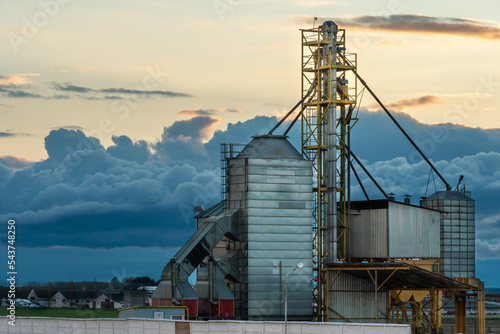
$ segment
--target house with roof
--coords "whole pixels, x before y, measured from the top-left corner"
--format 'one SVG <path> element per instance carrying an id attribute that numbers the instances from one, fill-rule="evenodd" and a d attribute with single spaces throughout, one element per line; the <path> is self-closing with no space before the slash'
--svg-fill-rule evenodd
<path id="1" fill-rule="evenodd" d="M 50 298 L 49 302 L 49 306 L 47 307 L 54 308 L 69 308 L 70 306 L 70 304 L 68 300 L 65 295 L 64 295 L 59 291 L 58 291 Z"/>
<path id="2" fill-rule="evenodd" d="M 110 294 L 111 299 L 105 293 L 101 293 L 94 299 L 90 302 L 88 303 L 88 307 L 91 309 L 119 309 L 123 307 L 123 303 L 117 300 L 113 300 L 113 295 Z"/>
<path id="3" fill-rule="evenodd" d="M 87 308 L 89 303 L 90 303 L 95 299 L 98 294 L 98 291 L 89 291 L 85 290 L 60 290 L 61 293 L 67 298 L 68 302 L 70 308 L 81 309 Z"/>
<path id="4" fill-rule="evenodd" d="M 40 305 L 44 307 L 54 307 L 50 305 L 52 297 L 53 297 L 56 291 L 50 287 L 46 287 L 48 288 L 32 288 L 27 295 L 26 298 L 27 299 Z M 62 299 L 58 297 L 57 300 L 63 301 L 62 300 Z"/>

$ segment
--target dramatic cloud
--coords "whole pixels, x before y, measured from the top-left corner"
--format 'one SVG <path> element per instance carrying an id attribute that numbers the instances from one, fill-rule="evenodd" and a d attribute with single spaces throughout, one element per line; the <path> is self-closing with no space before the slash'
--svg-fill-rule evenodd
<path id="1" fill-rule="evenodd" d="M 480 152 L 498 152 L 500 147 L 500 129 L 484 129 L 468 127 L 449 123 L 433 125 L 421 123 L 404 112 L 393 112 L 392 114 L 427 156 L 435 161 L 444 160 L 450 161 L 458 156 L 474 155 Z M 371 112 L 359 111 L 359 120 L 352 129 L 351 147 L 356 154 L 370 163 L 386 160 L 390 160 L 396 157 L 405 157 L 410 163 L 415 163 L 421 160 L 419 155 L 395 125 L 383 111 Z"/>
<path id="2" fill-rule="evenodd" d="M 67 83 L 60 84 L 53 81 L 52 87 L 57 90 L 72 93 L 79 93 L 83 98 L 95 100 L 100 99 L 118 99 L 125 98 L 128 96 L 143 97 L 141 98 L 150 97 L 162 97 L 166 98 L 179 97 L 192 97 L 192 95 L 184 93 L 161 90 L 144 90 L 134 89 L 116 88 L 94 89 L 86 87 L 77 86 Z M 103 94 L 118 94 L 116 95 L 101 95 Z M 88 94 L 92 94 L 89 97 Z"/>
<path id="3" fill-rule="evenodd" d="M 389 110 L 393 109 L 400 110 L 413 107 L 418 107 L 433 104 L 437 104 L 443 102 L 439 97 L 432 95 L 426 95 L 417 98 L 409 99 L 403 99 L 397 102 L 385 105 Z M 381 110 L 380 106 L 376 102 L 367 107 L 367 109 L 372 110 Z"/>
<path id="4" fill-rule="evenodd" d="M 149 246 L 177 246 L 191 234 L 193 229 L 192 208 L 200 204 L 207 206 L 217 201 L 220 195 L 219 176 L 215 171 L 205 170 L 200 172 L 188 164 L 171 166 L 159 160 L 148 162 L 150 153 L 143 142 L 133 143 L 127 136 L 113 137 L 114 144 L 105 151 L 96 138 L 87 137 L 81 131 L 53 130 L 46 138 L 45 145 L 50 158 L 33 166 L 14 173 L 8 173 L 4 167 L 0 168 L 0 177 L 3 181 L 0 190 L 0 207 L 2 219 L 15 219 L 23 224 L 19 229 L 23 236 L 24 246 L 57 246 L 116 247 L 124 245 Z M 39 238 L 42 234 L 47 237 Z"/>
<path id="5" fill-rule="evenodd" d="M 341 28 L 358 29 L 366 29 L 400 33 L 439 34 L 452 35 L 494 40 L 500 39 L 500 27 L 483 21 L 467 19 L 455 18 L 437 17 L 421 15 L 392 15 L 388 16 L 366 15 L 346 18 L 342 17 L 338 18 L 332 18 L 324 17 L 318 18 L 318 22 L 322 22 L 326 20 L 331 20 L 338 24 Z M 295 16 L 291 19 L 301 24 L 312 21 L 312 18 L 308 16 Z"/>
<path id="6" fill-rule="evenodd" d="M 113 136 L 112 140 L 115 145 L 107 148 L 106 151 L 108 153 L 112 156 L 120 159 L 130 161 L 134 161 L 138 163 L 145 163 L 151 159 L 151 153 L 148 146 L 147 142 L 142 140 L 134 143 L 129 137 L 125 136 Z"/>
<path id="7" fill-rule="evenodd" d="M 188 110 L 183 110 L 176 113 L 176 114 L 190 116 L 188 117 L 204 116 L 220 114 L 225 113 L 238 113 L 242 112 L 241 110 L 233 109 L 186 109 Z"/>
<path id="8" fill-rule="evenodd" d="M 192 140 L 198 142 L 202 141 L 203 139 L 207 139 L 213 129 L 213 126 L 221 120 L 208 116 L 200 116 L 187 120 L 177 121 L 169 127 L 165 127 L 162 137 L 163 141 L 175 139 L 184 138 L 188 140 Z"/>
<path id="9" fill-rule="evenodd" d="M 165 127 L 160 141 L 153 146 L 158 156 L 169 162 L 174 162 L 178 164 L 191 164 L 199 170 L 207 168 L 210 168 L 209 158 L 204 148 L 203 141 L 209 139 L 214 127 L 220 120 L 210 116 L 198 116 L 188 120 L 177 121 L 169 127 Z"/>
<path id="10" fill-rule="evenodd" d="M 208 207 L 220 201 L 220 143 L 248 143 L 253 135 L 267 133 L 277 122 L 277 118 L 260 116 L 250 120 L 227 125 L 227 130 L 212 132 L 218 118 L 205 115 L 177 122 L 165 128 L 159 142 L 132 141 L 128 136 L 113 136 L 113 145 L 105 149 L 97 139 L 86 135 L 80 130 L 59 129 L 51 131 L 44 141 L 49 158 L 19 170 L 14 170 L 14 160 L 0 160 L 0 220 L 16 219 L 19 232 L 19 248 L 59 256 L 58 260 L 67 259 L 64 250 L 82 254 L 86 248 L 93 254 L 110 254 L 114 259 L 118 254 L 113 250 L 128 247 L 140 248 L 143 255 L 153 246 L 152 254 L 158 254 L 159 249 L 180 247 L 195 229 L 192 208 L 198 205 Z M 430 125 L 421 123 L 403 113 L 394 113 L 396 117 L 434 161 L 436 166 L 450 184 L 455 185 L 460 175 L 465 175 L 464 183 L 476 201 L 477 232 L 477 258 L 487 262 L 499 258 L 500 214 L 498 207 L 500 188 L 500 151 L 500 130 L 483 130 L 448 124 Z M 418 197 L 435 192 L 433 181 L 427 186 L 430 168 L 412 149 L 384 113 L 360 111 L 360 120 L 354 129 L 351 146 L 386 192 L 396 192 L 398 201 L 407 193 L 412 195 L 412 204 L 418 204 Z M 358 167 L 358 172 L 372 199 L 383 197 Z M 360 200 L 365 197 L 353 176 L 352 200 Z M 296 126 L 290 133 L 290 140 L 297 145 L 300 141 L 300 127 Z M 102 272 L 111 264 L 96 262 L 97 271 Z M 160 273 L 162 265 L 154 262 L 152 271 Z M 444 189 L 444 185 L 435 177 L 438 191 Z M 160 263 L 167 262 L 167 253 Z M 282 133 L 285 125 L 275 133 Z"/>

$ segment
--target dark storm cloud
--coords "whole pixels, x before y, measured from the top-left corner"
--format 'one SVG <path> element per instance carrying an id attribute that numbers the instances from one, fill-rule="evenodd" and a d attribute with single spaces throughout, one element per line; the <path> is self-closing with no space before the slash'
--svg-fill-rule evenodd
<path id="1" fill-rule="evenodd" d="M 142 90 L 136 89 L 114 88 L 95 89 L 86 87 L 73 85 L 69 83 L 60 83 L 52 82 L 52 87 L 57 90 L 72 93 L 79 93 L 83 98 L 92 100 L 107 99 L 121 99 L 127 96 L 148 97 L 162 97 L 166 98 L 181 97 L 192 97 L 192 95 L 184 93 L 162 90 Z M 118 95 L 90 96 L 86 96 L 89 94 L 116 94 Z"/>
<path id="2" fill-rule="evenodd" d="M 500 129 L 485 129 L 469 127 L 451 123 L 435 124 L 434 125 L 422 123 L 403 112 L 392 112 L 396 119 L 428 157 L 435 160 L 445 160 L 450 161 L 459 156 L 474 155 L 480 152 L 500 151 Z M 412 163 L 420 161 L 419 156 L 400 131 L 383 111 L 372 112 L 360 111 L 359 120 L 352 129 L 351 146 L 354 152 L 360 157 L 371 163 L 378 161 L 389 160 L 396 157 L 404 157 Z"/>
<path id="3" fill-rule="evenodd" d="M 260 116 L 250 120 L 228 125 L 225 131 L 216 131 L 210 139 L 216 117 L 200 116 L 186 121 L 177 121 L 165 128 L 161 139 L 155 143 L 131 140 L 128 136 L 113 136 L 113 145 L 105 149 L 96 138 L 89 137 L 79 130 L 58 129 L 50 132 L 44 141 L 49 158 L 17 172 L 0 163 L 0 220 L 14 218 L 23 223 L 22 244 L 30 246 L 77 246 L 93 248 L 100 247 L 105 248 L 126 246 L 163 247 L 180 247 L 194 229 L 192 208 L 197 205 L 208 207 L 220 201 L 220 170 L 219 150 L 221 143 L 248 143 L 253 135 L 267 133 L 277 122 L 277 118 Z M 500 257 L 496 241 L 500 236 L 500 212 L 498 208 L 500 181 L 500 136 L 497 130 L 474 129 L 452 124 L 427 125 L 421 123 L 403 113 L 395 113 L 396 118 L 421 146 L 450 184 L 455 185 L 460 175 L 465 175 L 464 182 L 476 200 L 478 258 L 487 259 Z M 400 200 L 405 193 L 412 195 L 412 203 L 417 204 L 418 197 L 425 195 L 429 171 L 427 164 L 418 156 L 383 112 L 362 112 L 353 131 L 351 147 L 387 192 L 394 192 Z M 372 198 L 382 197 L 364 174 L 359 173 Z M 352 199 L 364 199 L 359 186 L 353 181 Z M 300 127 L 296 126 L 290 133 L 292 142 L 300 143 Z M 435 191 L 432 180 L 426 195 Z M 438 191 L 445 186 L 436 180 Z M 282 133 L 287 124 L 275 133 Z"/>
<path id="4" fill-rule="evenodd" d="M 498 26 L 477 20 L 419 15 L 393 15 L 387 16 L 369 15 L 346 18 L 334 18 L 322 17 L 317 19 L 320 22 L 331 20 L 338 24 L 340 28 L 361 29 L 366 29 L 400 33 L 439 34 L 452 35 L 494 40 L 500 39 L 500 29 Z M 302 16 L 294 16 L 293 20 L 302 24 L 305 21 L 310 21 L 312 17 Z"/>
<path id="5" fill-rule="evenodd" d="M 148 146 L 147 142 L 142 140 L 134 143 L 129 137 L 125 136 L 113 136 L 112 139 L 114 145 L 107 148 L 106 152 L 110 154 L 110 155 L 119 159 L 130 161 L 134 161 L 138 163 L 144 163 L 150 160 L 152 156 Z"/>

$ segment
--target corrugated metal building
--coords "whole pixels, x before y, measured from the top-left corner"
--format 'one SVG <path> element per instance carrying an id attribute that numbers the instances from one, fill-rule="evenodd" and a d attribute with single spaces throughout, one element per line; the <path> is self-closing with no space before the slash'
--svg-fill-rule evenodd
<path id="1" fill-rule="evenodd" d="M 439 242 L 440 220 L 440 211 L 387 200 L 376 200 L 374 201 L 366 201 L 352 202 L 351 220 L 350 255 L 351 259 L 388 258 L 439 258 L 440 254 Z"/>

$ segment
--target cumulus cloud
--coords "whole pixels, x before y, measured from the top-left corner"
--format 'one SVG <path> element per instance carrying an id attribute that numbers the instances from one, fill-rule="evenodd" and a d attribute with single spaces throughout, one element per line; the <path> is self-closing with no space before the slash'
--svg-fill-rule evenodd
<path id="1" fill-rule="evenodd" d="M 476 253 L 477 259 L 483 261 L 485 260 L 500 259 L 500 242 L 497 241 L 496 244 L 486 241 L 476 240 Z"/>
<path id="2" fill-rule="evenodd" d="M 1 156 L 0 159 L 0 164 L 3 164 L 4 166 L 9 168 L 13 170 L 18 170 L 23 169 L 27 167 L 32 166 L 35 162 L 30 161 L 22 158 L 11 156 Z"/>
<path id="3" fill-rule="evenodd" d="M 19 229 L 19 245 L 52 249 L 56 246 L 92 248 L 139 247 L 180 247 L 195 229 L 192 208 L 198 205 L 208 207 L 220 201 L 220 170 L 219 151 L 221 143 L 248 143 L 253 135 L 267 133 L 277 122 L 276 117 L 259 116 L 247 121 L 228 125 L 225 130 L 212 132 L 218 119 L 208 114 L 177 122 L 164 128 L 162 138 L 157 142 L 134 141 L 126 136 L 113 136 L 113 144 L 105 149 L 97 138 L 90 137 L 80 130 L 60 129 L 51 131 L 45 139 L 48 159 L 15 171 L 13 162 L 9 165 L 0 161 L 0 220 L 17 219 Z M 427 125 L 421 123 L 403 113 L 396 113 L 396 117 L 434 161 L 437 168 L 453 186 L 461 175 L 465 175 L 464 182 L 476 201 L 478 252 L 478 259 L 498 258 L 498 240 L 500 236 L 500 212 L 498 208 L 500 181 L 499 130 L 474 129 L 450 124 Z M 396 193 L 399 200 L 406 193 L 412 195 L 412 203 L 418 204 L 418 197 L 425 195 L 430 168 L 413 151 L 387 117 L 380 112 L 361 112 L 359 116 L 360 120 L 353 130 L 351 147 L 386 191 Z M 364 174 L 359 173 L 373 200 L 382 197 Z M 363 200 L 363 194 L 353 178 L 352 200 Z M 290 133 L 290 140 L 298 145 L 300 141 L 300 127 L 296 126 Z M 435 190 L 432 182 L 427 190 L 427 196 Z M 436 181 L 439 191 L 445 186 Z"/>
<path id="4" fill-rule="evenodd" d="M 205 169 L 210 167 L 208 156 L 203 143 L 209 138 L 213 131 L 214 127 L 220 120 L 217 118 L 209 116 L 198 116 L 187 120 L 182 120 L 174 122 L 171 126 L 165 127 L 160 141 L 154 144 L 154 149 L 159 157 L 164 160 L 170 162 L 174 162 L 177 164 L 192 163 L 199 170 Z"/>
<path id="5" fill-rule="evenodd" d="M 432 159 L 450 161 L 458 156 L 474 155 L 480 152 L 498 152 L 500 145 L 500 129 L 485 129 L 468 127 L 452 123 L 434 124 L 435 125 L 422 123 L 404 112 L 393 112 L 392 114 L 427 156 Z M 357 156 L 364 159 L 370 163 L 377 161 L 390 160 L 396 157 L 405 157 L 411 163 L 415 163 L 421 160 L 420 156 L 394 124 L 383 111 L 369 112 L 361 110 L 358 116 L 359 120 L 352 129 L 351 136 L 351 147 Z"/>
<path id="6" fill-rule="evenodd" d="M 184 138 L 199 142 L 204 139 L 208 139 L 208 137 L 213 129 L 213 126 L 221 120 L 213 117 L 207 116 L 199 116 L 194 118 L 187 120 L 176 121 L 173 125 L 164 128 L 164 132 L 162 136 L 162 140 L 173 140 L 177 139 Z"/>
<path id="7" fill-rule="evenodd" d="M 194 231 L 192 208 L 200 204 L 207 207 L 218 202 L 220 198 L 219 141 L 247 143 L 252 135 L 267 132 L 277 118 L 259 117 L 255 119 L 230 125 L 226 131 L 219 131 L 207 142 L 218 119 L 208 116 L 199 116 L 189 120 L 177 121 L 165 128 L 161 140 L 151 145 L 143 141 L 132 141 L 128 136 L 114 136 L 112 145 L 105 149 L 97 139 L 86 135 L 80 130 L 59 129 L 51 131 L 45 139 L 45 147 L 48 155 L 47 159 L 17 171 L 0 164 L 0 219 L 15 219 L 23 224 L 19 227 L 23 237 L 23 245 L 32 247 L 66 246 L 97 247 L 119 247 L 124 245 L 145 247 L 158 246 L 178 247 Z M 207 159 L 209 153 L 214 156 L 214 160 Z"/>
<path id="8" fill-rule="evenodd" d="M 150 153 L 143 141 L 133 143 L 127 136 L 113 137 L 114 145 L 105 150 L 96 138 L 89 137 L 80 131 L 60 129 L 51 131 L 44 141 L 49 158 L 35 165 L 13 173 L 0 164 L 0 177 L 4 184 L 0 189 L 0 207 L 2 219 L 14 219 L 21 222 L 24 244 L 30 246 L 64 245 L 90 247 L 116 247 L 122 245 L 152 246 L 179 245 L 193 231 L 192 207 L 200 204 L 207 206 L 220 198 L 219 175 L 215 170 L 199 171 L 187 164 L 172 167 L 160 160 L 150 161 Z"/>
<path id="9" fill-rule="evenodd" d="M 420 15 L 392 15 L 388 16 L 370 15 L 346 17 L 331 18 L 325 17 L 318 18 L 319 23 L 330 19 L 338 24 L 341 28 L 358 29 L 366 29 L 399 33 L 437 34 L 461 36 L 493 40 L 500 40 L 500 27 L 484 21 L 458 18 L 439 17 Z M 301 24 L 305 22 L 312 22 L 313 18 L 301 15 L 303 16 L 293 16 L 292 20 Z"/>
<path id="10" fill-rule="evenodd" d="M 151 153 L 147 142 L 142 140 L 138 141 L 134 143 L 129 137 L 125 136 L 113 136 L 112 140 L 115 145 L 111 146 L 106 149 L 106 152 L 112 156 L 120 159 L 130 161 L 134 161 L 138 163 L 144 163 L 150 160 L 151 156 Z"/>

